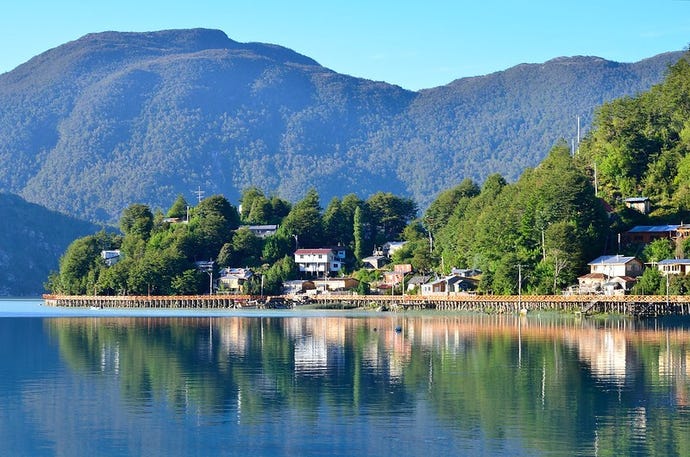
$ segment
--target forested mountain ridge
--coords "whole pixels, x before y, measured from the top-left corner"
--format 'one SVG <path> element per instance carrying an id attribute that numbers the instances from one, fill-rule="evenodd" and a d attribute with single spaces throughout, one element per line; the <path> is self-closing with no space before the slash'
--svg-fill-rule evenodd
<path id="1" fill-rule="evenodd" d="M 57 269 L 59 258 L 74 239 L 93 232 L 98 228 L 90 223 L 74 219 L 25 201 L 16 195 L 0 193 L 0 267 L 0 296 L 37 296 L 44 292 L 44 285 L 50 272 Z"/>
<path id="2" fill-rule="evenodd" d="M 597 109 L 593 130 L 585 139 L 577 158 L 580 166 L 587 169 L 596 181 L 599 195 L 613 204 L 622 206 L 624 198 L 645 196 L 652 201 L 651 221 L 675 223 L 687 221 L 690 216 L 690 53 L 686 55 L 672 66 L 663 82 L 634 97 L 624 97 L 607 103 Z"/>
<path id="3" fill-rule="evenodd" d="M 410 196 L 423 208 L 441 191 L 469 177 L 481 183 L 490 173 L 498 173 L 514 181 L 525 167 L 537 165 L 559 138 L 575 136 L 575 117 L 581 116 L 583 129 L 588 125 L 593 109 L 605 101 L 643 91 L 662 79 L 669 64 L 678 60 L 680 53 L 667 53 L 633 64 L 620 64 L 593 57 L 560 58 L 541 64 L 527 64 L 489 75 L 460 79 L 442 87 L 414 92 L 392 85 L 338 74 L 291 50 L 274 45 L 234 42 L 221 31 L 197 29 L 139 33 L 104 32 L 87 36 L 45 52 L 0 77 L 0 163 L 0 188 L 56 210 L 95 221 L 113 222 L 133 200 L 161 208 L 181 193 L 189 196 L 199 186 L 209 194 L 222 193 L 235 202 L 243 189 L 253 185 L 296 202 L 312 186 L 324 200 L 354 192 L 363 197 L 381 191 Z"/>

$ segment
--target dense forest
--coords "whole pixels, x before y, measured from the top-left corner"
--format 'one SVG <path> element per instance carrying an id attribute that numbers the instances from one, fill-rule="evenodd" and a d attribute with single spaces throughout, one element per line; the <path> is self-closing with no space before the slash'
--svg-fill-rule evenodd
<path id="1" fill-rule="evenodd" d="M 620 99 L 603 105 L 595 114 L 594 127 L 575 154 L 565 142 L 556 145 L 536 168 L 528 168 L 514 184 L 498 174 L 490 175 L 481 186 L 469 178 L 439 194 L 419 218 L 415 201 L 380 191 L 363 200 L 355 194 L 332 198 L 324 210 L 314 187 L 295 205 L 255 187 L 245 189 L 240 200 L 241 213 L 219 194 L 203 200 L 192 209 L 188 225 L 167 223 L 161 211 L 154 215 L 146 204 L 127 207 L 120 221 L 122 235 L 101 233 L 75 241 L 62 258 L 60 272 L 51 277 L 51 289 L 66 293 L 190 293 L 202 291 L 203 275 L 193 268 L 195 260 L 214 260 L 217 266 L 253 266 L 265 276 L 269 293 L 279 292 L 281 282 L 296 276 L 292 255 L 296 247 L 346 246 L 353 255 L 346 271 L 367 282 L 373 278 L 361 268 L 361 259 L 386 241 L 406 240 L 405 247 L 393 255 L 395 263 L 411 263 L 416 271 L 446 273 L 451 267 L 478 268 L 483 271 L 480 290 L 487 293 L 516 293 L 519 286 L 531 293 L 559 293 L 586 271 L 587 262 L 605 253 L 628 253 L 648 262 L 690 254 L 690 243 L 674 246 L 672 240 L 659 240 L 647 246 L 624 245 L 625 252 L 613 252 L 615 236 L 635 224 L 679 223 L 690 214 L 688 148 L 690 144 L 690 63 L 687 56 L 672 66 L 665 81 L 637 97 Z M 625 207 L 622 197 L 640 195 L 651 197 L 655 209 L 648 217 Z M 240 224 L 280 224 L 277 235 L 260 240 Z M 125 260 L 108 269 L 97 259 L 101 249 L 122 248 Z M 640 280 L 646 293 L 658 292 L 661 286 L 659 273 L 650 268 Z M 180 195 L 167 214 L 180 218 L 188 203 Z M 674 277 L 672 287 L 675 294 L 690 291 L 690 281 Z"/>
<path id="2" fill-rule="evenodd" d="M 363 256 L 370 254 L 374 246 L 399 237 L 418 210 L 412 200 L 380 192 L 363 201 L 351 193 L 342 199 L 333 198 L 323 211 L 318 194 L 314 189 L 309 190 L 303 199 L 293 205 L 277 197 L 269 198 L 258 188 L 248 188 L 243 193 L 240 211 L 223 196 L 215 195 L 204 199 L 192 208 L 180 195 L 165 215 L 142 204 L 131 204 L 122 214 L 119 234 L 103 231 L 74 240 L 61 258 L 59 270 L 50 276 L 47 286 L 53 292 L 69 294 L 186 294 L 209 293 L 209 283 L 206 273 L 197 268 L 196 262 L 214 261 L 214 274 L 222 267 L 252 267 L 264 277 L 264 291 L 269 294 L 281 294 L 283 281 L 297 277 L 292 253 L 296 247 L 348 246 L 354 256 L 350 258 L 349 272 L 353 271 Z M 265 239 L 255 236 L 244 224 L 263 224 L 280 222 L 277 233 Z M 101 250 L 121 250 L 122 260 L 109 267 L 101 257 Z M 258 294 L 260 285 L 256 276 L 247 287 L 249 292 Z"/>
<path id="3" fill-rule="evenodd" d="M 662 80 L 668 66 L 680 57 L 680 53 L 665 54 L 635 63 L 617 63 L 594 57 L 559 58 L 540 64 L 525 64 L 489 75 L 460 79 L 441 87 L 414 92 L 392 85 L 338 74 L 293 51 L 276 45 L 234 42 L 221 31 L 196 29 L 138 33 L 107 32 L 89 35 L 49 50 L 0 77 L 0 162 L 13 165 L 0 169 L 0 190 L 17 194 L 32 202 L 94 222 L 114 224 L 130 202 L 142 202 L 154 208 L 164 208 L 180 194 L 189 197 L 197 187 L 237 202 L 244 188 L 256 187 L 294 203 L 304 196 L 305 189 L 314 187 L 325 201 L 351 193 L 367 196 L 382 191 L 412 199 L 424 210 L 441 190 L 452 187 L 465 177 L 479 183 L 495 172 L 514 183 L 526 167 L 536 166 L 560 138 L 574 139 L 578 115 L 585 130 L 597 105 L 625 95 L 634 96 Z"/>

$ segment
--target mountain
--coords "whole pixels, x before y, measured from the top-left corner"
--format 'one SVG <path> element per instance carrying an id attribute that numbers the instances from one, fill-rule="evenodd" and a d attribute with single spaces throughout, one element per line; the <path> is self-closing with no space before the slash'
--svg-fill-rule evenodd
<path id="1" fill-rule="evenodd" d="M 480 182 L 491 173 L 500 173 L 509 180 L 517 179 L 524 168 L 538 164 L 557 140 L 575 138 L 577 116 L 586 130 L 595 107 L 608 100 L 644 91 L 662 79 L 668 66 L 681 56 L 681 52 L 664 54 L 633 64 L 611 62 L 597 57 L 558 58 L 542 64 L 523 64 L 495 74 L 456 80 L 445 86 L 414 92 L 393 85 L 338 74 L 289 49 L 269 44 L 235 42 L 218 30 L 193 29 L 138 33 L 108 32 L 88 35 L 39 55 L 0 78 L 0 163 L 11 164 L 0 169 L 0 190 L 16 193 L 46 207 L 93 221 L 114 222 L 123 208 L 137 201 L 164 208 L 180 193 L 190 198 L 194 190 L 223 194 L 235 202 L 243 188 L 253 185 L 291 200 L 300 199 L 313 186 L 324 201 L 353 192 L 364 198 L 379 190 L 414 198 L 424 208 L 441 191 L 468 177 Z"/>
<path id="2" fill-rule="evenodd" d="M 51 271 L 57 271 L 59 258 L 74 239 L 93 233 L 98 229 L 95 225 L 63 215 L 28 202 L 15 195 L 0 193 L 0 255 L 0 296 L 37 296 L 44 292 L 43 285 Z"/>

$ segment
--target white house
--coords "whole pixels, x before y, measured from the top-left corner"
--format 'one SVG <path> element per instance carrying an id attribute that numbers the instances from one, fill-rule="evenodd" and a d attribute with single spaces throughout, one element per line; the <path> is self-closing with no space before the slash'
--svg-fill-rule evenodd
<path id="1" fill-rule="evenodd" d="M 577 293 L 584 294 L 604 294 L 608 295 L 623 294 L 631 289 L 634 284 L 643 271 L 643 265 L 641 261 L 634 257 L 617 255 L 605 255 L 595 259 L 588 264 L 591 272 L 578 278 L 578 288 Z"/>
<path id="2" fill-rule="evenodd" d="M 595 259 L 588 264 L 590 267 L 590 273 L 601 273 L 606 275 L 609 277 L 619 277 L 628 276 L 634 278 L 640 276 L 643 272 L 643 265 L 641 261 L 634 257 L 617 255 L 604 255 Z"/>
<path id="3" fill-rule="evenodd" d="M 317 248 L 315 249 L 298 249 L 294 254 L 294 258 L 300 272 L 310 275 L 317 276 L 325 276 L 330 274 L 339 272 L 343 266 L 344 254 L 345 250 L 339 251 L 329 248 Z"/>
<path id="4" fill-rule="evenodd" d="M 666 259 L 658 262 L 657 267 L 663 274 L 667 274 L 686 275 L 690 274 L 690 259 Z"/>

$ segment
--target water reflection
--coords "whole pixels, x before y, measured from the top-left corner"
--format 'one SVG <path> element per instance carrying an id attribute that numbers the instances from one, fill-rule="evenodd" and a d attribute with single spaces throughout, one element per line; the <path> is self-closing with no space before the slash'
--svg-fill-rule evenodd
<path id="1" fill-rule="evenodd" d="M 101 318 L 65 318 L 45 320 L 50 336 L 58 342 L 60 353 L 74 371 L 115 380 L 126 403 L 135 410 L 162 403 L 180 417 L 195 417 L 203 423 L 313 425 L 326 423 L 337 432 L 341 426 L 379 421 L 429 429 L 413 432 L 427 437 L 442 436 L 449 451 L 467 449 L 480 443 L 485 454 L 500 455 L 689 455 L 690 333 L 685 322 L 594 321 L 574 318 L 471 315 L 459 316 L 398 316 L 356 317 Z"/>

